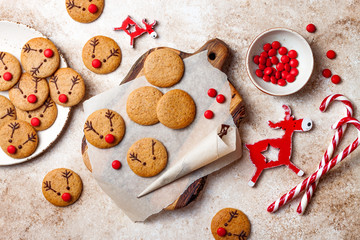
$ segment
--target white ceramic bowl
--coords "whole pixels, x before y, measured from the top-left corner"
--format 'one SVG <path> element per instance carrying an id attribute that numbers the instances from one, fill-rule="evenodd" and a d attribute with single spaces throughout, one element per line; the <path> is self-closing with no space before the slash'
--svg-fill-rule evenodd
<path id="1" fill-rule="evenodd" d="M 291 29 L 281 28 L 273 28 L 275 29 L 270 29 L 262 33 L 255 38 L 248 49 L 246 59 L 246 64 L 248 75 L 255 86 L 260 90 L 268 94 L 276 96 L 283 96 L 292 94 L 300 90 L 309 80 L 313 70 L 314 60 L 312 51 L 307 41 L 299 34 Z M 255 73 L 256 69 L 258 69 L 258 65 L 254 63 L 253 58 L 263 52 L 263 45 L 267 43 L 271 43 L 274 41 L 278 41 L 285 47 L 289 50 L 296 50 L 298 54 L 297 60 L 300 62 L 297 68 L 299 72 L 294 82 L 285 84 L 287 86 L 280 86 L 270 82 L 266 82 L 261 78 L 257 77 Z M 276 54 L 280 61 L 281 54 Z"/>

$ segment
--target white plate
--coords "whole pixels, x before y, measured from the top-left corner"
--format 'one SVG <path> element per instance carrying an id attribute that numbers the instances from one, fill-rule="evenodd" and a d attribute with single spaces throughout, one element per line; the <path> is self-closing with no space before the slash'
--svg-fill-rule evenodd
<path id="1" fill-rule="evenodd" d="M 2 32 L 0 39 L 0 51 L 9 52 L 20 60 L 20 56 L 22 48 L 27 41 L 33 38 L 38 37 L 46 37 L 41 33 L 25 25 L 17 23 L 5 21 L 0 21 L 0 32 Z M 0 165 L 11 165 L 16 164 L 27 161 L 34 158 L 43 152 L 53 144 L 64 128 L 71 112 L 71 108 L 68 108 L 57 105 L 58 111 L 58 115 L 56 120 L 52 126 L 46 130 L 38 132 L 39 142 L 38 146 L 35 152 L 30 156 L 26 158 L 18 159 L 14 159 L 6 155 L 0 148 Z M 60 53 L 60 69 L 68 66 L 63 56 Z M 0 95 L 6 96 L 8 99 L 8 91 L 0 91 Z"/>
<path id="2" fill-rule="evenodd" d="M 312 73 L 314 64 L 314 60 L 312 51 L 307 41 L 299 34 L 291 29 L 281 28 L 275 28 L 266 31 L 257 36 L 249 47 L 246 58 L 246 64 L 248 75 L 255 86 L 262 91 L 268 94 L 278 96 L 283 96 L 292 94 L 300 90 L 308 81 Z M 284 86 L 280 86 L 276 84 L 272 84 L 271 82 L 265 82 L 263 79 L 256 76 L 255 72 L 258 67 L 253 61 L 253 57 L 263 52 L 263 45 L 267 43 L 271 43 L 274 41 L 278 41 L 289 50 L 296 50 L 298 54 L 297 60 L 299 61 L 299 65 L 297 68 L 299 73 L 295 81 Z M 278 53 L 277 56 L 280 61 L 280 56 Z"/>

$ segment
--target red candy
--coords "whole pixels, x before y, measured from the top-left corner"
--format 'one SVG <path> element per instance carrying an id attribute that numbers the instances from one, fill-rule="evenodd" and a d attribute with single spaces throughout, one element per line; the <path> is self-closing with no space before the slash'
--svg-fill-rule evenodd
<path id="1" fill-rule="evenodd" d="M 270 67 L 268 67 L 264 69 L 264 74 L 267 75 L 271 75 L 272 73 L 272 68 Z"/>
<path id="2" fill-rule="evenodd" d="M 272 76 L 270 78 L 271 83 L 276 84 L 277 84 L 277 80 L 276 77 Z"/>
<path id="3" fill-rule="evenodd" d="M 217 95 L 217 91 L 215 89 L 211 88 L 210 88 L 207 93 L 209 97 L 215 97 Z"/>
<path id="4" fill-rule="evenodd" d="M 268 58 L 268 56 L 267 52 L 262 52 L 260 55 L 260 57 Z"/>
<path id="5" fill-rule="evenodd" d="M 336 57 L 336 53 L 332 50 L 328 50 L 330 51 L 327 51 L 326 56 L 330 59 L 334 59 Z"/>
<path id="6" fill-rule="evenodd" d="M 262 56 L 260 56 L 259 59 L 259 64 L 266 64 L 266 62 L 267 58 Z"/>
<path id="7" fill-rule="evenodd" d="M 279 59 L 275 56 L 271 57 L 271 60 L 272 64 L 277 65 L 279 63 Z"/>
<path id="8" fill-rule="evenodd" d="M 268 52 L 269 57 L 275 56 L 277 53 L 276 49 L 270 49 Z"/>
<path id="9" fill-rule="evenodd" d="M 272 65 L 271 59 L 268 58 L 266 62 L 266 66 L 269 67 L 273 66 Z"/>
<path id="10" fill-rule="evenodd" d="M 288 51 L 286 47 L 280 47 L 279 52 L 280 55 L 284 55 L 287 54 L 287 50 Z"/>
<path id="11" fill-rule="evenodd" d="M 121 168 L 121 166 L 122 166 L 120 161 L 116 160 L 115 159 L 112 163 L 113 170 L 114 169 L 116 169 L 117 170 Z"/>
<path id="12" fill-rule="evenodd" d="M 51 49 L 47 49 L 45 50 L 44 51 L 44 55 L 46 58 L 50 58 L 53 57 L 54 54 L 52 50 Z"/>
<path id="13" fill-rule="evenodd" d="M 284 67 L 285 71 L 290 72 L 291 68 L 291 67 L 289 63 L 285 63 L 287 64 L 284 64 Z"/>
<path id="14" fill-rule="evenodd" d="M 254 63 L 258 65 L 259 64 L 259 60 L 260 56 L 258 55 L 256 55 L 256 57 L 255 55 L 253 59 Z"/>
<path id="15" fill-rule="evenodd" d="M 92 66 L 95 68 L 100 68 L 102 64 L 100 60 L 96 59 L 95 58 L 92 62 Z"/>
<path id="16" fill-rule="evenodd" d="M 290 70 L 290 74 L 294 76 L 297 76 L 298 75 L 298 71 L 297 68 L 293 68 Z"/>
<path id="17" fill-rule="evenodd" d="M 68 100 L 67 96 L 64 94 L 60 94 L 58 98 L 61 103 L 66 103 Z"/>
<path id="18" fill-rule="evenodd" d="M 340 76 L 336 75 L 333 75 L 331 78 L 332 83 L 336 84 L 340 83 L 341 79 Z"/>
<path id="19" fill-rule="evenodd" d="M 279 71 L 278 70 L 275 74 L 275 78 L 278 79 L 282 78 L 281 77 L 281 72 Z"/>
<path id="20" fill-rule="evenodd" d="M 283 63 L 287 63 L 291 60 L 290 59 L 287 55 L 283 55 L 281 58 L 281 62 Z"/>
<path id="21" fill-rule="evenodd" d="M 325 69 L 322 71 L 322 75 L 326 78 L 327 78 L 331 77 L 332 73 L 331 70 L 327 69 Z"/>
<path id="22" fill-rule="evenodd" d="M 227 233 L 226 229 L 225 229 L 221 227 L 220 226 L 217 230 L 217 232 L 218 236 L 223 237 L 227 234 Z"/>
<path id="23" fill-rule="evenodd" d="M 71 200 L 71 196 L 70 193 L 63 193 L 61 197 L 63 200 L 63 201 L 68 202 L 72 201 Z"/>
<path id="24" fill-rule="evenodd" d="M 298 55 L 296 51 L 295 50 L 291 50 L 288 52 L 288 56 L 292 59 L 296 58 Z"/>
<path id="25" fill-rule="evenodd" d="M 263 78 L 263 72 L 259 69 L 258 68 L 255 72 L 256 75 L 261 78 L 262 76 Z"/>
<path id="26" fill-rule="evenodd" d="M 11 73 L 9 72 L 5 72 L 3 75 L 3 79 L 6 81 L 8 81 L 12 80 L 13 77 Z"/>
<path id="27" fill-rule="evenodd" d="M 272 47 L 270 43 L 266 43 L 265 45 L 264 43 L 263 50 L 267 52 L 272 48 Z"/>
<path id="28" fill-rule="evenodd" d="M 88 8 L 88 11 L 91 13 L 95 14 L 98 10 L 97 6 L 94 4 L 90 4 Z"/>
<path id="29" fill-rule="evenodd" d="M 216 97 L 216 101 L 219 103 L 224 103 L 225 101 L 225 96 L 221 94 L 220 94 Z"/>
<path id="30" fill-rule="evenodd" d="M 306 26 L 306 30 L 310 33 L 314 33 L 316 30 L 316 28 L 314 24 L 309 24 Z"/>
<path id="31" fill-rule="evenodd" d="M 291 74 L 288 74 L 286 78 L 287 82 L 291 83 L 295 81 L 295 76 Z"/>
<path id="32" fill-rule="evenodd" d="M 40 125 L 40 120 L 37 118 L 35 117 L 31 119 L 31 125 L 35 127 L 41 126 Z"/>
<path id="33" fill-rule="evenodd" d="M 263 79 L 265 82 L 270 82 L 270 76 L 266 75 L 265 76 L 264 74 Z"/>
<path id="34" fill-rule="evenodd" d="M 277 83 L 279 86 L 285 86 L 286 85 L 286 81 L 283 79 L 279 79 Z"/>
<path id="35" fill-rule="evenodd" d="M 298 60 L 296 59 L 291 59 L 290 62 L 290 66 L 294 68 L 298 66 L 299 64 Z"/>
<path id="36" fill-rule="evenodd" d="M 286 71 L 282 71 L 281 73 L 281 77 L 284 79 L 286 79 L 286 78 L 289 73 Z"/>
<path id="37" fill-rule="evenodd" d="M 281 46 L 280 42 L 276 41 L 275 40 L 272 44 L 272 48 L 277 49 L 279 49 Z"/>
<path id="38" fill-rule="evenodd" d="M 112 143 L 115 141 L 115 137 L 111 134 L 107 134 L 105 137 L 105 140 L 106 142 L 111 144 Z"/>
<path id="39" fill-rule="evenodd" d="M 259 68 L 260 70 L 264 70 L 266 67 L 266 65 L 260 64 L 259 63 Z"/>
<path id="40" fill-rule="evenodd" d="M 27 101 L 30 103 L 36 103 L 37 102 L 37 98 L 34 94 L 30 94 L 27 98 Z"/>
<path id="41" fill-rule="evenodd" d="M 284 64 L 283 63 L 279 63 L 276 65 L 276 69 L 279 71 L 283 71 L 284 69 Z"/>
<path id="42" fill-rule="evenodd" d="M 7 148 L 7 152 L 10 154 L 15 154 L 17 150 L 15 146 L 11 145 L 10 144 Z"/>
<path id="43" fill-rule="evenodd" d="M 210 110 L 206 110 L 204 113 L 204 117 L 208 119 L 212 119 L 214 115 L 214 113 Z"/>

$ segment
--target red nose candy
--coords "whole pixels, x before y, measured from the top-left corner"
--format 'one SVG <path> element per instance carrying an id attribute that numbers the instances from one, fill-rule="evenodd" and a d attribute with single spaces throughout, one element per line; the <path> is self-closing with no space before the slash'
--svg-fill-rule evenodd
<path id="1" fill-rule="evenodd" d="M 326 54 L 329 59 L 333 59 L 337 56 L 336 55 L 335 51 L 331 50 L 329 50 L 329 52 L 328 50 Z"/>
<path id="2" fill-rule="evenodd" d="M 3 75 L 3 79 L 6 81 L 8 81 L 12 80 L 13 77 L 11 73 L 9 72 L 5 72 Z"/>
<path id="3" fill-rule="evenodd" d="M 221 103 L 225 102 L 225 96 L 221 94 L 220 94 L 216 97 L 216 101 L 219 103 Z"/>
<path id="4" fill-rule="evenodd" d="M 306 30 L 310 33 L 314 33 L 316 30 L 316 28 L 314 24 L 309 24 L 306 26 Z"/>
<path id="5" fill-rule="evenodd" d="M 88 11 L 91 13 L 95 14 L 98 10 L 97 6 L 94 4 L 90 4 L 88 8 Z"/>
<path id="6" fill-rule="evenodd" d="M 105 137 L 105 141 L 108 143 L 113 143 L 115 141 L 115 137 L 111 134 L 107 134 Z"/>
<path id="7" fill-rule="evenodd" d="M 214 113 L 210 110 L 206 110 L 204 113 L 204 117 L 208 119 L 212 119 L 214 115 Z"/>
<path id="8" fill-rule="evenodd" d="M 331 77 L 332 73 L 331 70 L 327 69 L 325 69 L 322 71 L 322 75 L 326 78 L 327 78 Z"/>
<path id="9" fill-rule="evenodd" d="M 68 202 L 72 201 L 71 200 L 71 196 L 70 193 L 63 193 L 61 197 L 62 197 L 63 201 Z"/>
<path id="10" fill-rule="evenodd" d="M 227 232 L 224 228 L 220 227 L 217 229 L 217 232 L 218 236 L 223 237 L 225 236 Z"/>
<path id="11" fill-rule="evenodd" d="M 37 97 L 33 94 L 32 94 L 27 97 L 27 101 L 30 103 L 36 103 L 37 101 Z"/>
<path id="12" fill-rule="evenodd" d="M 102 64 L 100 60 L 96 59 L 95 58 L 92 62 L 92 66 L 95 68 L 100 68 Z"/>
<path id="13" fill-rule="evenodd" d="M 332 83 L 336 84 L 340 83 L 341 79 L 340 76 L 336 75 L 333 75 L 331 78 Z"/>
<path id="14" fill-rule="evenodd" d="M 7 152 L 10 154 L 15 154 L 17 150 L 15 146 L 11 145 L 10 144 L 7 148 Z"/>
<path id="15" fill-rule="evenodd" d="M 114 169 L 116 169 L 117 170 L 121 168 L 121 162 L 117 160 L 114 160 L 112 163 L 113 170 Z"/>
<path id="16" fill-rule="evenodd" d="M 217 91 L 215 89 L 211 88 L 208 90 L 208 96 L 211 97 L 215 97 L 217 95 Z"/>
<path id="17" fill-rule="evenodd" d="M 40 124 L 40 120 L 37 118 L 35 117 L 31 119 L 31 125 L 35 127 L 38 127 Z"/>
<path id="18" fill-rule="evenodd" d="M 51 49 L 47 49 L 45 50 L 44 51 L 44 55 L 46 58 L 50 58 L 53 57 L 54 54 L 52 50 Z"/>
<path id="19" fill-rule="evenodd" d="M 59 97 L 59 101 L 62 103 L 66 103 L 68 100 L 67 96 L 64 94 L 60 94 Z"/>

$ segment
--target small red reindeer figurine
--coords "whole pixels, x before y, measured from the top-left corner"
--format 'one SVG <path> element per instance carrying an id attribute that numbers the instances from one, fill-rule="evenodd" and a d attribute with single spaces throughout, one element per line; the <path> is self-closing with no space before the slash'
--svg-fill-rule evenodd
<path id="1" fill-rule="evenodd" d="M 129 35 L 131 39 L 130 43 L 131 47 L 133 47 L 134 39 L 140 36 L 146 32 L 153 38 L 156 38 L 157 36 L 156 32 L 153 30 L 154 26 L 156 23 L 156 21 L 155 20 L 152 24 L 148 24 L 145 18 L 141 21 L 145 24 L 145 28 L 141 28 L 129 15 L 123 22 L 121 27 L 114 28 L 114 30 L 122 30 L 127 34 Z M 131 32 L 130 29 L 133 25 L 135 27 L 135 31 Z"/>
<path id="2" fill-rule="evenodd" d="M 270 121 L 268 121 L 268 125 L 272 128 L 280 128 L 284 130 L 285 134 L 281 138 L 273 139 L 265 139 L 260 141 L 253 144 L 245 144 L 250 153 L 250 159 L 256 167 L 255 173 L 249 182 L 249 186 L 253 187 L 261 173 L 265 169 L 275 167 L 283 165 L 286 165 L 299 176 L 303 176 L 304 172 L 290 162 L 292 142 L 292 136 L 295 131 L 309 131 L 312 127 L 312 121 L 306 118 L 297 120 L 291 115 L 291 109 L 286 105 L 282 105 L 285 110 L 285 116 L 283 120 L 274 124 Z M 279 149 L 278 160 L 276 161 L 268 161 L 262 153 L 268 149 L 269 145 L 275 148 Z"/>

